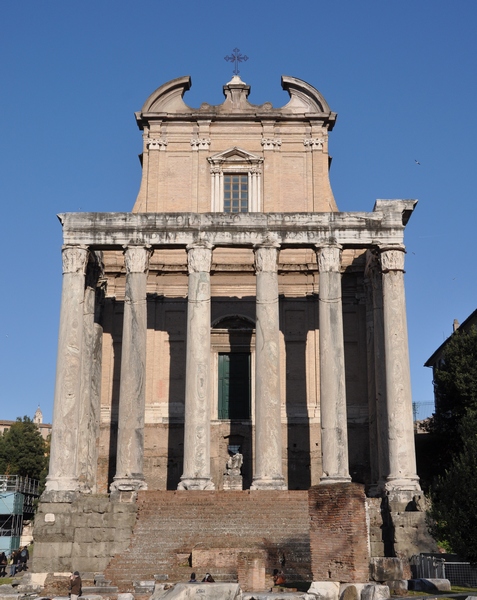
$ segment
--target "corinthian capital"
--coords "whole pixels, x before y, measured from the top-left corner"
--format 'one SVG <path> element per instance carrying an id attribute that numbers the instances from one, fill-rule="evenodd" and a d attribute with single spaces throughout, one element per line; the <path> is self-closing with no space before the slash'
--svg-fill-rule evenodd
<path id="1" fill-rule="evenodd" d="M 255 268 L 256 272 L 277 272 L 278 264 L 278 259 L 279 249 L 278 245 L 271 245 L 258 246 L 254 249 L 255 257 Z"/>
<path id="2" fill-rule="evenodd" d="M 126 271 L 127 274 L 134 273 L 147 273 L 149 266 L 149 260 L 152 253 L 151 249 L 146 246 L 132 246 L 126 246 L 124 251 Z"/>
<path id="3" fill-rule="evenodd" d="M 320 273 L 325 272 L 340 272 L 340 267 L 342 247 L 339 245 L 329 245 L 331 246 L 318 247 L 317 252 L 318 265 Z"/>
<path id="4" fill-rule="evenodd" d="M 63 273 L 85 273 L 88 259 L 89 251 L 86 246 L 73 246 L 65 245 L 62 249 L 62 259 Z"/>
<path id="5" fill-rule="evenodd" d="M 396 271 L 404 271 L 404 264 L 405 250 L 403 246 L 397 246 L 399 247 L 387 248 L 380 248 L 380 257 L 381 267 L 383 272 Z"/>
<path id="6" fill-rule="evenodd" d="M 210 272 L 212 257 L 212 245 L 207 242 L 196 244 L 187 245 L 188 273 Z"/>

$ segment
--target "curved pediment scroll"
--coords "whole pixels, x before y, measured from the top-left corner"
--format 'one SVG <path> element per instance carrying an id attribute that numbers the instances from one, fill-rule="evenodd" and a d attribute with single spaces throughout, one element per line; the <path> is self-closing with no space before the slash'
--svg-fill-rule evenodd
<path id="1" fill-rule="evenodd" d="M 158 88 L 148 97 L 141 110 L 141 114 L 148 113 L 177 113 L 192 112 L 192 109 L 186 105 L 182 98 L 185 92 L 189 90 L 191 86 L 191 76 L 184 76 L 172 80 L 164 84 Z"/>
<path id="2" fill-rule="evenodd" d="M 311 85 L 300 79 L 293 77 L 282 75 L 282 88 L 290 94 L 290 101 L 281 110 L 299 113 L 319 113 L 327 115 L 330 121 L 336 121 L 336 114 L 331 111 L 329 106 L 321 93 Z"/>

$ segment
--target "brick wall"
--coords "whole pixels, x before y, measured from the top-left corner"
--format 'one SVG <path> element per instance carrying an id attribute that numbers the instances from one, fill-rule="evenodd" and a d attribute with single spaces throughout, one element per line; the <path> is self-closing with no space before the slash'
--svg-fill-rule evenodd
<path id="1" fill-rule="evenodd" d="M 310 540 L 313 581 L 367 582 L 369 578 L 369 560 L 364 487 L 357 484 L 345 483 L 341 484 L 314 486 L 309 491 L 309 507 L 311 520 L 310 527 Z"/>
<path id="2" fill-rule="evenodd" d="M 106 572 L 106 579 L 110 579 L 123 590 L 131 589 L 131 581 L 136 580 L 152 579 L 155 574 L 167 575 L 170 581 L 187 581 L 192 571 L 196 572 L 198 578 L 203 578 L 205 571 L 210 571 L 216 580 L 238 581 L 239 556 L 246 562 L 246 555 L 257 559 L 257 550 L 263 557 L 267 576 L 277 567 L 282 567 L 289 581 L 311 581 L 309 532 L 308 491 L 214 491 L 146 491 L 139 493 L 137 519 L 129 549 L 113 558 Z M 255 575 L 261 580 L 260 567 L 255 565 L 258 570 Z"/>

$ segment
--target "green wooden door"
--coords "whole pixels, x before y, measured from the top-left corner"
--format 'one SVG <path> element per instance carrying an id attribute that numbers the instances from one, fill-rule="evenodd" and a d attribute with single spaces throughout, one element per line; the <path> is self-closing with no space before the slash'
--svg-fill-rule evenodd
<path id="1" fill-rule="evenodd" d="M 250 353 L 219 353 L 218 372 L 218 419 L 250 419 Z"/>

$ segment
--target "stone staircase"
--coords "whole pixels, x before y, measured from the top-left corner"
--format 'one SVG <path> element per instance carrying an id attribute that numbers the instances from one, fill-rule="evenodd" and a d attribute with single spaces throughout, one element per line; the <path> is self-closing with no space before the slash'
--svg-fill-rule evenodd
<path id="1" fill-rule="evenodd" d="M 248 491 L 149 491 L 139 492 L 137 518 L 129 548 L 112 559 L 105 573 L 105 577 L 119 587 L 119 591 L 132 591 L 133 581 L 152 580 L 158 576 L 163 580 L 166 575 L 169 581 L 188 581 L 191 572 L 195 571 L 200 581 L 206 572 L 211 572 L 216 581 L 237 581 L 239 559 L 248 556 L 261 556 L 269 573 L 276 567 L 282 568 L 290 581 L 311 581 L 310 528 L 307 491 Z"/>

